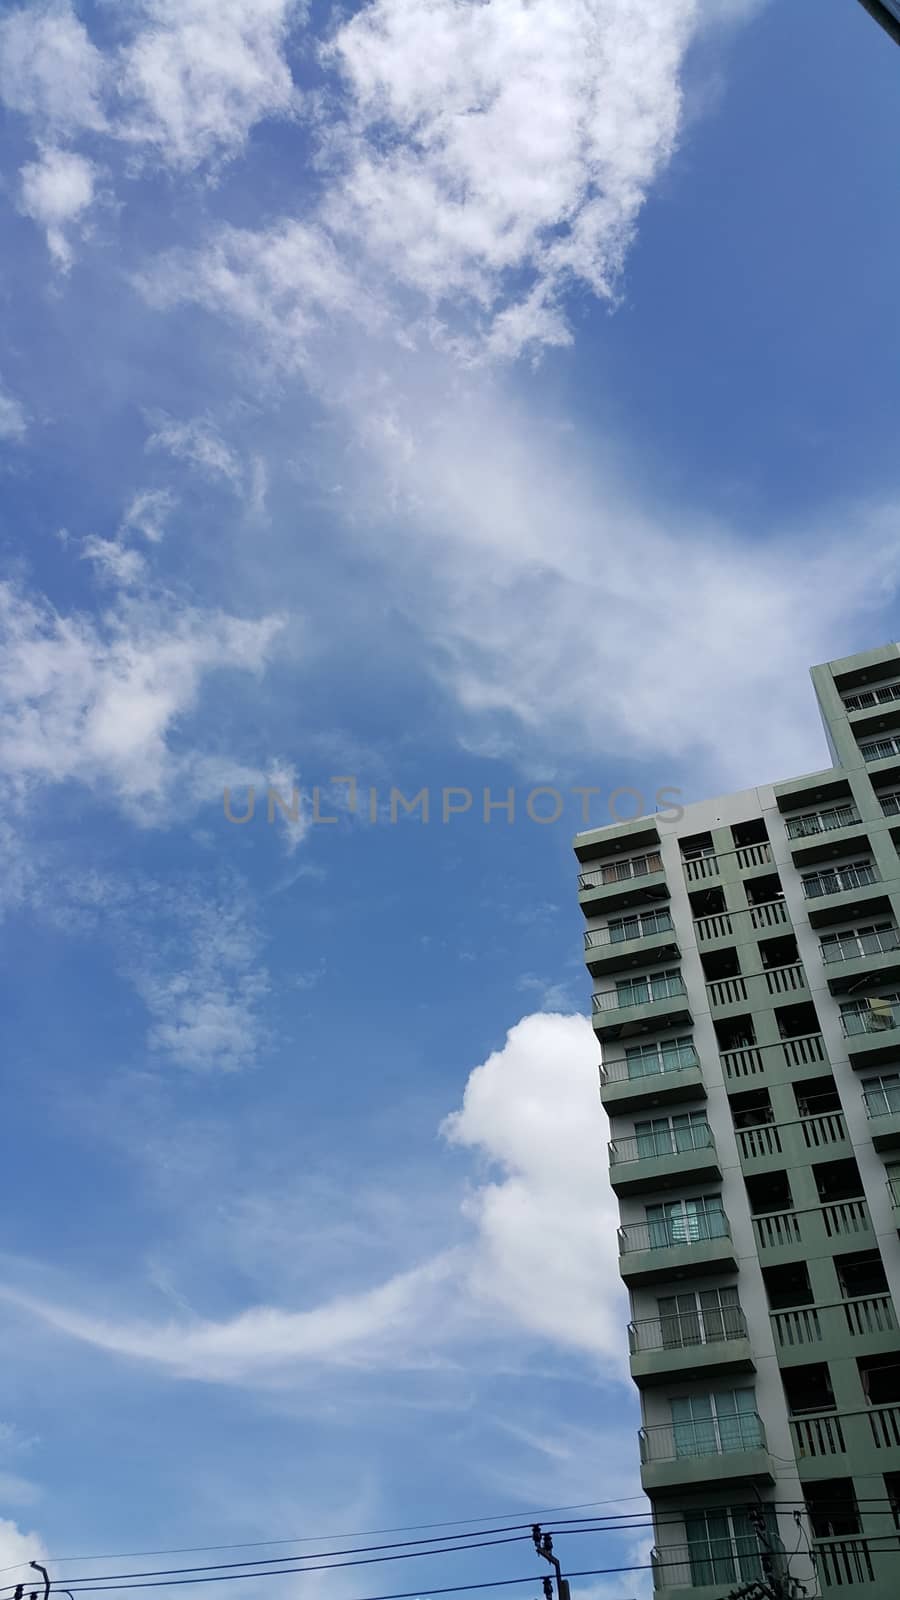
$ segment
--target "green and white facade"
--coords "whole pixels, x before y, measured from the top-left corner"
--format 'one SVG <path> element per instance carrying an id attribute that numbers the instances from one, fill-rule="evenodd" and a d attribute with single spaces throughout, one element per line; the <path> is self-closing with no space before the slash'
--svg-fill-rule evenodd
<path id="1" fill-rule="evenodd" d="M 630 1365 L 641 1398 L 640 1469 L 655 1521 L 654 1579 L 659 1600 L 719 1600 L 746 1581 L 787 1570 L 816 1594 L 886 1600 L 900 1594 L 900 733 L 900 646 L 893 645 L 812 669 L 835 766 L 818 773 L 579 835 L 576 848 L 595 1030 L 601 1047 L 601 1095 L 610 1120 L 610 1179 L 620 1204 L 620 1270 L 631 1297 Z"/>

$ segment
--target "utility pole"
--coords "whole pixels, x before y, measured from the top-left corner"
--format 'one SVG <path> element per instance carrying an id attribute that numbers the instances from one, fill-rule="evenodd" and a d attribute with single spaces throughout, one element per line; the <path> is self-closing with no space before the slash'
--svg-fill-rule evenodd
<path id="1" fill-rule="evenodd" d="M 532 1537 L 537 1554 L 549 1562 L 554 1568 L 556 1580 L 557 1600 L 570 1600 L 569 1582 L 562 1577 L 560 1562 L 553 1552 L 552 1534 L 542 1532 L 541 1526 L 535 1523 L 532 1527 Z M 548 1577 L 544 1582 L 545 1600 L 551 1600 L 552 1590 L 551 1581 Z"/>

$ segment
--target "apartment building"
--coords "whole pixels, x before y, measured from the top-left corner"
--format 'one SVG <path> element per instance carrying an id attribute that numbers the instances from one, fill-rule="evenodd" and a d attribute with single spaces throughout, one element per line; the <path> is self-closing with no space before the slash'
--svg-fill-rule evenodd
<path id="1" fill-rule="evenodd" d="M 719 1600 L 747 1582 L 790 1573 L 816 1594 L 884 1600 L 900 1595 L 900 690 L 900 645 L 891 645 L 812 669 L 834 766 L 824 771 L 690 806 L 677 821 L 660 814 L 580 834 L 575 842 L 595 1031 L 601 1048 L 601 1095 L 610 1123 L 609 1172 L 620 1207 L 620 1271 L 631 1298 L 630 1361 L 641 1402 L 640 1463 L 655 1523 L 654 1576 L 657 1600 Z"/>
<path id="2" fill-rule="evenodd" d="M 900 0 L 861 0 L 861 4 L 896 42 L 900 44 Z"/>

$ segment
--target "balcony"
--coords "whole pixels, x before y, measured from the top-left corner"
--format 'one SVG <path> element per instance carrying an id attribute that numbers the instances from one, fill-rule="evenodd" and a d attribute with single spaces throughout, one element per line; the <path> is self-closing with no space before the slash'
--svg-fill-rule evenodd
<path id="1" fill-rule="evenodd" d="M 822 922 L 823 918 L 833 916 L 834 911 L 852 907 L 859 903 L 864 904 L 872 898 L 870 891 L 881 884 L 880 874 L 871 862 L 861 862 L 847 867 L 828 869 L 802 877 L 803 894 L 809 905 L 808 915 L 811 923 Z"/>
<path id="2" fill-rule="evenodd" d="M 647 913 L 636 913 L 602 928 L 584 931 L 585 964 L 594 975 L 679 957 L 680 953 L 670 912 L 667 908 Z"/>
<path id="3" fill-rule="evenodd" d="M 719 1052 L 725 1078 L 731 1083 L 762 1074 L 770 1062 L 777 1071 L 782 1065 L 790 1069 L 803 1068 L 827 1061 L 823 1038 L 818 1034 L 800 1035 L 764 1045 L 747 1045 L 733 1049 Z"/>
<path id="4" fill-rule="evenodd" d="M 586 916 L 629 906 L 649 896 L 661 899 L 668 898 L 668 891 L 661 854 L 656 850 L 644 854 L 610 862 L 579 873 L 579 901 Z"/>
<path id="5" fill-rule="evenodd" d="M 673 1216 L 648 1223 L 627 1224 L 619 1229 L 620 1275 L 628 1287 L 641 1287 L 651 1283 L 676 1280 L 680 1277 L 723 1273 L 736 1269 L 737 1259 L 727 1218 L 720 1211 L 706 1214 Z"/>
<path id="6" fill-rule="evenodd" d="M 869 1471 L 894 1471 L 900 1463 L 900 1405 L 880 1405 L 853 1412 L 828 1411 L 791 1418 L 789 1424 L 797 1463 L 804 1481 L 816 1478 L 830 1478 L 841 1474 L 844 1463 L 851 1459 L 869 1461 Z"/>
<path id="7" fill-rule="evenodd" d="M 882 810 L 884 816 L 888 817 L 900 814 L 900 791 L 889 791 L 878 794 L 878 797 Z"/>
<path id="8" fill-rule="evenodd" d="M 641 1387 L 695 1375 L 697 1367 L 723 1374 L 753 1371 L 755 1367 L 744 1314 L 738 1306 L 725 1306 L 718 1309 L 631 1322 L 628 1328 L 632 1378 Z"/>
<path id="9" fill-rule="evenodd" d="M 658 1047 L 654 1052 L 605 1060 L 600 1069 L 602 1103 L 609 1113 L 625 1113 L 666 1103 L 705 1098 L 706 1094 L 698 1055 L 692 1043 Z"/>
<path id="10" fill-rule="evenodd" d="M 712 1418 L 642 1428 L 639 1433 L 642 1486 L 648 1494 L 666 1491 L 684 1492 L 715 1486 L 774 1482 L 773 1466 L 768 1454 L 762 1420 L 754 1411 L 719 1419 Z"/>
<path id="11" fill-rule="evenodd" d="M 900 1092 L 892 1086 L 862 1091 L 868 1122 L 868 1128 L 874 1147 L 881 1151 L 900 1148 Z"/>
<path id="12" fill-rule="evenodd" d="M 758 1252 L 765 1266 L 795 1261 L 811 1253 L 819 1255 L 827 1254 L 837 1243 L 845 1250 L 867 1249 L 874 1245 L 875 1237 L 867 1204 L 864 1198 L 830 1202 L 820 1206 L 759 1214 L 752 1218 Z"/>
<path id="13" fill-rule="evenodd" d="M 874 710 L 883 705 L 889 705 L 900 699 L 900 682 L 895 682 L 848 694 L 842 696 L 844 706 L 848 713 Z"/>
<path id="14" fill-rule="evenodd" d="M 720 857 L 710 851 L 682 857 L 682 862 L 685 879 L 690 884 L 702 883 L 718 880 L 720 872 Z"/>
<path id="15" fill-rule="evenodd" d="M 806 839 L 851 826 L 860 825 L 861 819 L 855 805 L 848 804 L 830 808 L 826 810 L 785 818 L 785 828 L 787 836 L 791 841 Z"/>
<path id="16" fill-rule="evenodd" d="M 869 765 L 896 758 L 900 753 L 900 736 L 889 736 L 872 740 L 859 741 L 859 748 L 865 762 Z"/>
<path id="17" fill-rule="evenodd" d="M 609 1144 L 610 1184 L 619 1196 L 678 1185 L 688 1182 L 705 1182 L 720 1178 L 721 1172 L 711 1129 L 706 1122 L 673 1129 L 650 1132 L 633 1137 L 611 1140 Z"/>
<path id="18" fill-rule="evenodd" d="M 744 1170 L 753 1171 L 777 1170 L 782 1167 L 808 1163 L 822 1154 L 837 1157 L 849 1154 L 847 1127 L 842 1112 L 833 1111 L 781 1123 L 772 1122 L 736 1129 L 736 1139 Z"/>
<path id="19" fill-rule="evenodd" d="M 803 1364 L 822 1358 L 829 1346 L 843 1355 L 850 1347 L 854 1356 L 888 1353 L 896 1349 L 898 1334 L 893 1304 L 889 1293 L 844 1300 L 827 1305 L 800 1307 L 771 1312 L 770 1319 L 780 1365 Z"/>
<path id="20" fill-rule="evenodd" d="M 592 998 L 593 1024 L 595 1032 L 600 1040 L 615 1040 L 629 1034 L 645 1031 L 650 1027 L 661 1028 L 692 1022 L 685 985 L 679 972 L 668 972 L 621 982 L 615 988 L 595 992 Z"/>
<path id="21" fill-rule="evenodd" d="M 832 993 L 840 994 L 858 986 L 859 980 L 870 976 L 874 982 L 884 975 L 900 973 L 900 930 L 894 926 L 820 937 L 821 958 L 826 967 L 829 986 Z"/>
<path id="22" fill-rule="evenodd" d="M 701 1544 L 654 1547 L 650 1553 L 655 1600 L 721 1600 L 726 1593 L 739 1590 L 752 1581 L 763 1581 L 765 1574 L 758 1539 L 754 1536 L 711 1539 Z M 776 1536 L 770 1535 L 768 1544 L 780 1554 L 783 1548 Z"/>
<path id="23" fill-rule="evenodd" d="M 841 1009 L 842 1030 L 847 1043 L 848 1054 L 854 1067 L 863 1068 L 896 1056 L 900 1051 L 900 996 L 893 992 L 888 995 L 863 997 Z"/>
<path id="24" fill-rule="evenodd" d="M 889 1178 L 886 1181 L 886 1187 L 891 1207 L 893 1223 L 900 1230 L 900 1181 Z"/>

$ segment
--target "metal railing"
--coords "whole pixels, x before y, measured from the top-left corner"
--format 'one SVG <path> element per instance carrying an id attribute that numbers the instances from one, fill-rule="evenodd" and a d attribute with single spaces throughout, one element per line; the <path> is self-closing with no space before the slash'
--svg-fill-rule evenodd
<path id="1" fill-rule="evenodd" d="M 859 1009 L 841 1011 L 841 1022 L 844 1036 L 848 1038 L 855 1036 L 882 1032 L 900 1026 L 900 1007 L 892 1001 L 886 999 L 877 1003 L 874 996 L 872 1001 Z"/>
<path id="2" fill-rule="evenodd" d="M 649 937 L 655 934 L 674 930 L 674 925 L 669 911 L 661 911 L 643 914 L 606 927 L 585 931 L 584 938 L 585 949 L 590 949 L 596 946 L 626 943 L 640 938 Z"/>
<path id="3" fill-rule="evenodd" d="M 813 813 L 786 818 L 785 827 L 788 838 L 792 839 L 805 838 L 847 826 L 859 824 L 861 819 L 855 806 L 848 804 Z"/>
<path id="4" fill-rule="evenodd" d="M 600 1069 L 601 1084 L 630 1081 L 640 1083 L 642 1079 L 700 1067 L 699 1057 L 694 1046 L 690 1045 L 661 1047 L 654 1056 L 617 1057 L 602 1063 Z"/>
<path id="5" fill-rule="evenodd" d="M 611 1140 L 609 1144 L 609 1156 L 611 1165 L 676 1156 L 715 1148 L 712 1132 L 708 1124 L 704 1122 L 674 1129 L 664 1129 L 626 1138 Z"/>
<path id="6" fill-rule="evenodd" d="M 618 1229 L 619 1255 L 642 1251 L 673 1248 L 731 1239 L 730 1225 L 724 1212 L 711 1212 L 692 1215 L 683 1214 L 655 1220 L 651 1222 L 624 1225 Z"/>
<path id="7" fill-rule="evenodd" d="M 833 941 L 820 941 L 822 960 L 827 964 L 887 953 L 900 947 L 900 931 L 895 926 L 871 933 L 838 935 Z"/>
<path id="8" fill-rule="evenodd" d="M 719 1456 L 752 1449 L 766 1449 L 766 1437 L 762 1420 L 756 1412 L 745 1412 L 726 1417 L 714 1417 L 646 1427 L 639 1430 L 641 1463 L 714 1455 Z"/>
<path id="9" fill-rule="evenodd" d="M 885 816 L 895 815 L 900 813 L 900 792 L 893 791 L 878 795 L 881 805 L 882 811 Z"/>
<path id="10" fill-rule="evenodd" d="M 644 855 L 627 858 L 585 871 L 579 874 L 579 889 L 587 889 L 610 885 L 664 871 L 660 852 L 652 852 Z"/>
<path id="11" fill-rule="evenodd" d="M 744 1313 L 739 1306 L 726 1305 L 718 1308 L 704 1309 L 651 1319 L 632 1321 L 628 1326 L 629 1346 L 632 1354 L 656 1350 L 681 1350 L 746 1338 L 748 1330 Z"/>
<path id="12" fill-rule="evenodd" d="M 802 880 L 804 896 L 808 899 L 829 895 L 870 885 L 880 881 L 880 876 L 873 866 L 867 864 L 856 867 L 829 870 L 823 873 L 806 876 Z"/>
<path id="13" fill-rule="evenodd" d="M 888 1178 L 886 1184 L 890 1202 L 893 1207 L 900 1208 L 900 1181 Z"/>
<path id="14" fill-rule="evenodd" d="M 887 704 L 900 699 L 900 681 L 842 696 L 843 704 L 846 710 L 853 711 L 874 708 L 882 704 Z"/>
<path id="15" fill-rule="evenodd" d="M 765 1575 L 759 1540 L 752 1535 L 708 1539 L 689 1545 L 670 1545 L 652 1548 L 650 1556 L 654 1589 L 660 1591 L 713 1587 L 721 1589 L 722 1593 L 736 1585 L 764 1579 Z M 780 1540 L 769 1534 L 768 1549 L 780 1552 L 784 1549 Z"/>
<path id="16" fill-rule="evenodd" d="M 871 1120 L 876 1120 L 883 1117 L 900 1115 L 900 1086 L 889 1088 L 869 1091 L 863 1090 L 863 1099 L 867 1116 Z"/>
<path id="17" fill-rule="evenodd" d="M 619 989 L 596 991 L 592 997 L 592 1007 L 594 1012 L 625 1009 L 654 1003 L 658 1001 L 685 995 L 686 990 L 682 977 L 677 977 L 646 980 L 639 984 Z"/>
<path id="18" fill-rule="evenodd" d="M 870 762 L 881 760 L 900 754 L 900 738 L 894 737 L 887 737 L 872 741 L 860 742 L 859 747 L 865 761 Z"/>

